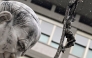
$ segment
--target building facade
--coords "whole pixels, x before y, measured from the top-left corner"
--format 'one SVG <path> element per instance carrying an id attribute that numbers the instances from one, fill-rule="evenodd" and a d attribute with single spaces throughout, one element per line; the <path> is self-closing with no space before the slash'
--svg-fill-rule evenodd
<path id="1" fill-rule="evenodd" d="M 50 3 L 50 2 L 39 0 L 15 0 L 23 3 L 24 3 L 31 7 L 37 14 L 40 20 L 41 28 L 42 31 L 41 36 L 39 40 L 33 48 L 28 50 L 26 53 L 25 57 L 23 58 L 52 58 L 54 57 L 56 52 L 59 45 L 60 40 L 62 33 L 62 29 L 63 25 L 62 23 L 64 16 L 65 9 L 60 9 L 57 5 L 51 4 Z M 76 21 L 73 23 L 72 24 L 72 28 L 71 30 L 75 36 L 76 42 L 74 46 L 75 47 L 68 48 L 63 55 L 63 53 L 61 53 L 59 58 L 92 58 L 92 38 L 91 33 L 92 35 L 92 29 L 91 27 L 84 24 L 80 22 L 79 21 L 79 20 L 81 16 L 82 15 L 76 14 L 75 17 Z M 67 39 L 65 39 L 64 44 L 65 45 L 67 41 Z"/>

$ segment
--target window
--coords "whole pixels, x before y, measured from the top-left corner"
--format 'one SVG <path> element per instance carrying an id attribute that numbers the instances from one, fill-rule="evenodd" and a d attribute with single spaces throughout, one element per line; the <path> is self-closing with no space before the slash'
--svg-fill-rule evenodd
<path id="1" fill-rule="evenodd" d="M 92 58 L 92 39 L 89 47 L 89 49 L 87 55 L 87 57 L 85 58 Z"/>
<path id="2" fill-rule="evenodd" d="M 50 1 L 40 0 L 32 0 L 31 2 L 38 5 L 50 10 L 51 10 L 52 7 L 52 3 L 48 2 Z"/>
<path id="3" fill-rule="evenodd" d="M 53 35 L 51 44 L 50 45 L 55 48 L 58 48 L 60 41 L 62 33 L 62 28 L 57 26 Z"/>
<path id="4" fill-rule="evenodd" d="M 53 41 L 52 40 L 51 45 L 52 47 L 57 48 L 58 48 L 59 44 Z"/>
<path id="5" fill-rule="evenodd" d="M 59 43 L 61 38 L 62 32 L 62 28 L 57 26 L 53 35 L 52 40 L 58 43 Z"/>
<path id="6" fill-rule="evenodd" d="M 71 53 L 72 54 L 79 57 L 82 57 L 85 49 L 86 48 L 80 45 L 76 44 L 75 44 Z"/>
<path id="7" fill-rule="evenodd" d="M 55 48 L 58 48 L 62 34 L 62 28 L 57 26 L 53 35 L 51 44 L 50 45 Z M 65 43 L 67 39 L 65 37 L 64 43 Z"/>
<path id="8" fill-rule="evenodd" d="M 89 18 L 85 16 L 81 16 L 79 22 L 80 22 L 92 27 L 92 20 Z"/>
<path id="9" fill-rule="evenodd" d="M 81 45 L 86 46 L 88 42 L 88 38 L 85 37 L 78 34 L 75 35 L 76 43 L 77 43 Z"/>
<path id="10" fill-rule="evenodd" d="M 40 42 L 47 43 L 49 38 L 49 36 L 45 34 L 41 34 L 41 36 L 39 40 Z"/>
<path id="11" fill-rule="evenodd" d="M 57 6 L 55 10 L 55 12 L 60 14 L 65 15 L 65 13 L 66 9 L 62 7 L 58 6 Z"/>
<path id="12" fill-rule="evenodd" d="M 92 50 L 90 48 L 89 50 L 86 58 L 92 58 Z"/>
<path id="13" fill-rule="evenodd" d="M 78 58 L 74 56 L 72 56 L 74 55 L 69 55 L 69 57 L 67 58 Z"/>
<path id="14" fill-rule="evenodd" d="M 41 29 L 42 33 L 44 33 L 48 35 L 51 35 L 52 30 L 54 25 L 50 23 L 43 21 L 42 21 L 41 25 Z"/>
<path id="15" fill-rule="evenodd" d="M 91 50 L 92 48 L 92 39 L 89 47 Z"/>

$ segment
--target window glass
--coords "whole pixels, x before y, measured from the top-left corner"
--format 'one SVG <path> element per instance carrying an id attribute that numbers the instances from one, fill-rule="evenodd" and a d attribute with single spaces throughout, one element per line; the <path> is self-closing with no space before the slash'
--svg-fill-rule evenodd
<path id="1" fill-rule="evenodd" d="M 52 3 L 48 1 L 42 0 L 32 0 L 31 2 L 35 4 L 43 7 L 47 9 L 51 10 L 52 6 Z"/>
<path id="2" fill-rule="evenodd" d="M 74 55 L 69 55 L 69 57 L 67 58 L 78 58 L 74 56 L 72 56 Z"/>
<path id="3" fill-rule="evenodd" d="M 65 8 L 64 7 L 56 6 L 55 12 L 61 14 L 61 15 L 65 15 Z"/>
<path id="4" fill-rule="evenodd" d="M 72 54 L 79 57 L 82 57 L 85 49 L 84 47 L 79 45 L 75 44 L 72 51 Z"/>
<path id="5" fill-rule="evenodd" d="M 54 25 L 50 23 L 43 21 L 42 21 L 41 25 L 41 29 L 42 33 L 44 33 L 48 35 L 51 35 L 52 30 Z"/>
<path id="6" fill-rule="evenodd" d="M 92 50 L 89 49 L 88 53 L 86 58 L 92 58 Z"/>
<path id="7" fill-rule="evenodd" d="M 59 44 L 55 43 L 56 42 L 51 42 L 51 46 L 55 48 L 58 48 Z"/>
<path id="8" fill-rule="evenodd" d="M 92 22 L 91 18 L 89 18 L 86 16 L 81 15 L 79 21 L 80 22 L 86 25 L 91 26 L 92 26 Z"/>
<path id="9" fill-rule="evenodd" d="M 76 34 L 75 37 L 77 43 L 82 45 L 85 46 L 86 46 L 88 42 L 88 38 L 85 37 L 78 34 Z"/>
<path id="10" fill-rule="evenodd" d="M 58 43 L 59 43 L 61 38 L 62 32 L 62 28 L 57 26 L 53 35 L 52 40 Z"/>
<path id="11" fill-rule="evenodd" d="M 92 48 L 92 39 L 89 47 L 91 50 Z"/>
<path id="12" fill-rule="evenodd" d="M 44 34 L 41 34 L 41 36 L 39 40 L 40 42 L 47 43 L 49 38 L 50 37 Z"/>

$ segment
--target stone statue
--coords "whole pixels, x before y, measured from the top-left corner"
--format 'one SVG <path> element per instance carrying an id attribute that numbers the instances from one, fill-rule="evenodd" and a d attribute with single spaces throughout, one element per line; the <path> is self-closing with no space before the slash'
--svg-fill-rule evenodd
<path id="1" fill-rule="evenodd" d="M 39 24 L 39 20 L 37 16 L 31 8 L 24 4 L 20 2 L 14 1 L 1 1 L 0 4 L 0 58 L 18 58 L 19 56 L 24 55 L 24 54 L 26 51 L 28 49 L 34 46 L 37 41 L 39 40 L 41 33 Z"/>

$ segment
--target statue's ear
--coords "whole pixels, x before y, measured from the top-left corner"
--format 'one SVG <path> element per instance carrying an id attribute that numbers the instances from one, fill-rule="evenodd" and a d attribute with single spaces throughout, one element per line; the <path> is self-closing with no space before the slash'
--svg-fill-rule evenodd
<path id="1" fill-rule="evenodd" d="M 0 11 L 0 21 L 2 22 L 6 21 L 10 21 L 12 17 L 12 14 L 10 12 L 6 11 L 2 11 L 1 13 Z"/>

